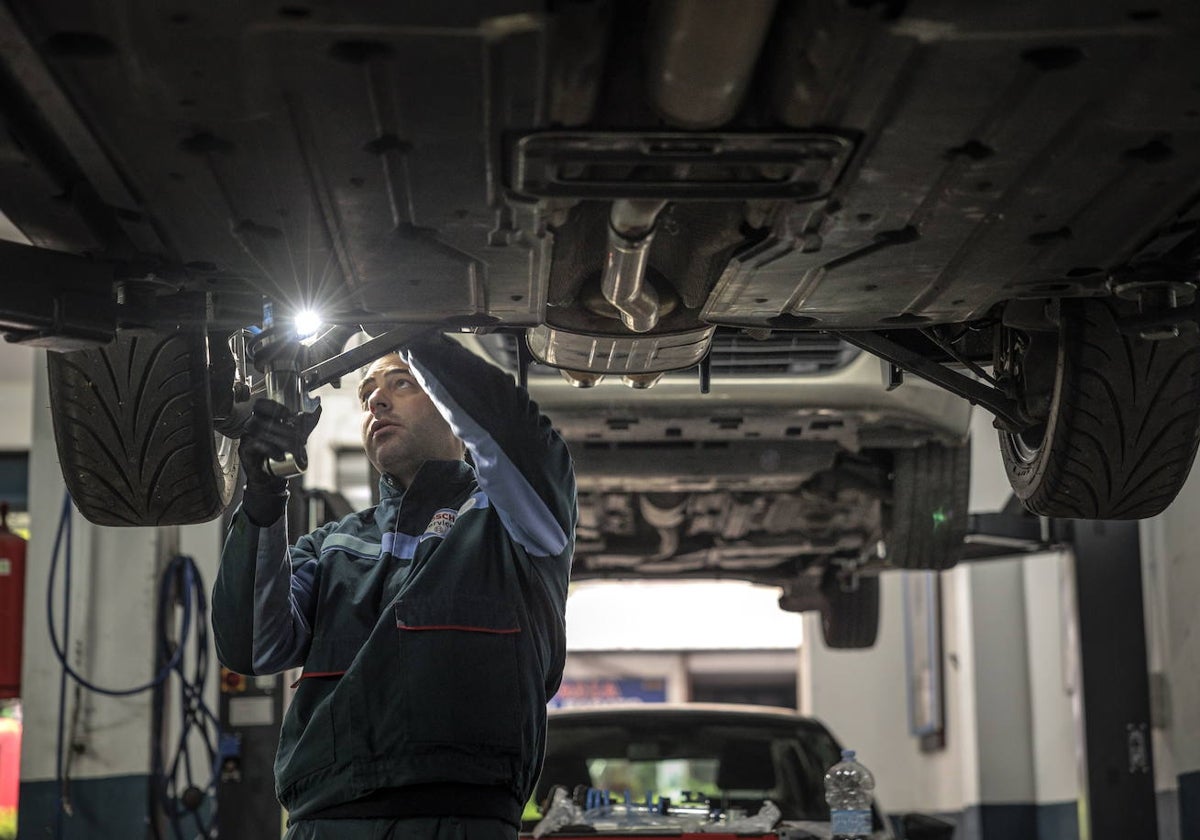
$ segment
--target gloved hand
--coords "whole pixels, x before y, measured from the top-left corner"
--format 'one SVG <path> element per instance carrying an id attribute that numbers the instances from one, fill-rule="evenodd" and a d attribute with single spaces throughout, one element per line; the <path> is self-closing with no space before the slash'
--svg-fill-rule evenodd
<path id="1" fill-rule="evenodd" d="M 261 397 L 255 402 L 240 441 L 239 454 L 246 478 L 241 507 L 253 524 L 263 527 L 271 525 L 283 515 L 287 500 L 287 480 L 272 474 L 267 470 L 268 461 L 284 459 L 291 452 L 302 467 L 306 467 L 305 445 L 320 416 L 320 405 L 311 413 L 292 413 L 284 405 Z"/>

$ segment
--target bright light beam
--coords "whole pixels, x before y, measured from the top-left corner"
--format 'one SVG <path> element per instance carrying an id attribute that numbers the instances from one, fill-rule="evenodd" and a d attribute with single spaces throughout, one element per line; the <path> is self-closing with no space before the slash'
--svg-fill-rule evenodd
<path id="1" fill-rule="evenodd" d="M 319 314 L 315 310 L 306 309 L 296 313 L 294 324 L 298 337 L 302 339 L 313 336 L 322 326 L 322 320 Z"/>

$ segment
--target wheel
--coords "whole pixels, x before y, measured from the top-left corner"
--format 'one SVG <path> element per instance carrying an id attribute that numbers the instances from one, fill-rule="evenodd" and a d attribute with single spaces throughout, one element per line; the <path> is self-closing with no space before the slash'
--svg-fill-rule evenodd
<path id="1" fill-rule="evenodd" d="M 893 495 L 890 510 L 890 525 L 886 538 L 886 561 L 894 568 L 924 570 L 940 570 L 952 568 L 961 557 L 968 521 L 968 502 L 970 471 L 970 446 L 946 447 L 934 443 L 919 448 L 895 451 L 893 459 Z"/>
<path id="2" fill-rule="evenodd" d="M 198 523 L 218 517 L 231 498 L 238 467 L 236 449 L 231 440 L 213 432 L 206 336 L 195 331 L 164 334 L 122 334 L 113 344 L 100 349 L 48 354 L 48 372 L 55 438 L 66 485 L 83 516 L 95 524 L 115 526 L 154 526 Z"/>
<path id="3" fill-rule="evenodd" d="M 873 647 L 877 638 L 880 612 L 880 595 L 879 580 L 877 576 L 859 576 L 851 587 L 844 587 L 841 579 L 836 573 L 828 573 L 821 586 L 823 596 L 820 611 L 822 622 L 822 634 L 826 645 L 832 649 L 861 649 Z"/>
<path id="4" fill-rule="evenodd" d="M 1020 398 L 1040 423 L 1021 434 L 1000 431 L 1002 457 L 1014 494 L 1032 513 L 1054 517 L 1092 519 L 1134 519 L 1157 515 L 1172 502 L 1188 475 L 1196 451 L 1200 417 L 1200 336 L 1193 332 L 1154 342 L 1119 332 L 1118 316 L 1135 311 L 1132 304 L 1096 299 L 1063 300 L 1057 335 L 1007 332 L 996 367 L 1014 378 Z"/>

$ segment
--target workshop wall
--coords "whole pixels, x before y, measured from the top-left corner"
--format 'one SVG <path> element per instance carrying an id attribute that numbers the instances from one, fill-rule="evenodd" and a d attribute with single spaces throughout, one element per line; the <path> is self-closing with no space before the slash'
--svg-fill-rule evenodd
<path id="1" fill-rule="evenodd" d="M 0 412 L 0 451 L 28 451 L 34 428 L 34 393 L 29 385 L 34 369 L 34 356 L 43 356 L 42 351 L 26 347 L 17 347 L 0 342 L 0 406 L 4 406 L 4 412 Z"/>
<path id="2" fill-rule="evenodd" d="M 339 388 L 324 386 L 313 393 L 322 399 L 322 418 L 308 440 L 309 469 L 305 476 L 306 487 L 329 489 L 337 488 L 336 464 L 337 452 L 342 449 L 361 448 L 361 413 L 355 396 L 358 379 L 357 374 L 353 373 L 342 378 L 343 385 Z"/>
<path id="3" fill-rule="evenodd" d="M 30 476 L 31 539 L 29 547 L 22 699 L 24 720 L 19 817 L 22 835 L 49 834 L 58 819 L 59 717 L 64 712 L 62 761 L 68 778 L 64 798 L 80 818 L 64 819 L 67 836 L 117 836 L 105 830 L 122 831 L 133 837 L 147 810 L 150 698 L 145 696 L 115 700 L 76 692 L 68 681 L 64 701 L 60 696 L 61 667 L 54 654 L 47 631 L 46 596 L 49 568 L 64 490 L 55 452 L 48 402 L 44 360 L 39 360 L 34 377 L 34 420 Z M 153 646 L 143 628 L 153 614 L 154 531 L 139 529 L 108 534 L 87 527 L 76 513 L 73 552 L 76 561 L 69 618 L 74 641 L 68 652 L 72 666 L 107 686 L 130 686 L 149 679 Z"/>
<path id="4" fill-rule="evenodd" d="M 677 703 L 696 700 L 695 689 L 698 684 L 711 685 L 719 680 L 733 693 L 768 684 L 779 693 L 795 692 L 797 685 L 797 658 L 795 650 L 768 650 L 710 651 L 678 650 L 612 650 L 568 651 L 562 687 L 551 706 L 595 705 L 610 702 L 662 702 Z M 757 705 L 785 706 L 782 702 L 764 703 L 756 700 Z"/>
<path id="5" fill-rule="evenodd" d="M 926 755 L 921 753 L 917 739 L 910 735 L 899 574 L 890 574 L 881 579 L 881 616 L 879 640 L 873 648 L 860 651 L 831 650 L 822 643 L 819 615 L 805 615 L 805 640 L 800 667 L 801 711 L 823 720 L 847 748 L 857 749 L 859 759 L 875 774 L 876 792 L 883 807 L 893 813 L 914 810 L 946 813 L 960 810 L 962 802 L 971 797 L 975 779 L 970 771 L 973 744 L 967 740 L 961 718 L 970 711 L 970 700 L 961 684 L 972 669 L 972 653 L 969 647 L 960 651 L 954 628 L 947 627 L 945 646 L 956 666 L 947 672 L 945 728 L 953 747 Z"/>
<path id="6" fill-rule="evenodd" d="M 614 701 L 624 697 L 645 701 L 657 699 L 672 702 L 714 700 L 797 707 L 798 651 L 802 638 L 801 616 L 777 609 L 778 589 L 736 581 L 683 581 L 677 582 L 591 581 L 572 584 L 567 603 L 567 654 L 563 688 L 555 702 L 564 705 Z"/>
<path id="7" fill-rule="evenodd" d="M 910 730 L 910 677 L 906 663 L 902 573 L 883 575 L 880 638 L 874 649 L 858 652 L 829 650 L 820 640 L 819 619 L 808 617 L 801 671 L 802 709 L 826 721 L 875 774 L 880 801 L 889 812 L 924 811 L 947 816 L 959 824 L 958 840 L 983 840 L 1021 836 L 1046 840 L 1073 840 L 1077 835 L 1077 777 L 1071 707 L 1071 685 L 1065 678 L 1071 658 L 1063 658 L 1059 644 L 1064 617 L 1058 592 L 1059 581 L 1070 582 L 1062 567 L 1071 561 L 1067 555 L 1051 554 L 964 566 L 942 575 L 944 747 L 923 751 L 920 738 Z"/>
<path id="8" fill-rule="evenodd" d="M 909 690 L 919 674 L 907 665 L 905 639 L 905 573 L 887 572 L 881 578 L 882 611 L 879 642 L 863 652 L 831 651 L 822 644 L 818 617 L 807 616 L 801 667 L 801 709 L 825 720 L 876 775 L 880 801 L 889 812 L 921 811 L 938 813 L 958 823 L 957 840 L 1026 837 L 1042 840 L 1074 840 L 1078 835 L 1077 799 L 1078 785 L 1073 717 L 1075 653 L 1070 644 L 1073 617 L 1071 556 L 1054 553 L 965 564 L 941 575 L 944 747 L 922 750 L 922 740 L 910 731 Z M 971 511 L 998 511 L 1010 496 L 988 417 L 980 412 L 975 417 Z"/>
<path id="9" fill-rule="evenodd" d="M 148 692 L 115 699 L 66 684 L 65 704 L 60 703 L 61 666 L 54 653 L 47 630 L 46 595 L 52 552 L 64 491 L 52 433 L 43 354 L 37 354 L 33 378 L 30 483 L 31 534 L 25 607 L 22 707 L 24 719 L 19 814 L 21 837 L 50 836 L 61 818 L 64 837 L 100 840 L 145 836 L 149 803 L 151 740 L 151 696 Z M 89 680 L 103 687 L 118 689 L 141 685 L 153 678 L 159 569 L 164 559 L 179 551 L 192 555 L 209 588 L 216 570 L 220 536 L 219 523 L 171 529 L 113 529 L 94 526 L 73 514 L 71 629 L 68 662 Z M 61 708 L 62 716 L 65 786 L 56 781 Z M 205 694 L 214 709 L 217 689 L 214 664 Z M 206 779 L 210 770 L 198 759 L 192 762 L 196 779 Z M 64 798 L 72 813 L 59 815 L 60 798 Z M 164 739 L 170 744 L 173 734 L 168 726 Z M 62 628 L 62 610 L 55 617 Z M 59 586 L 65 571 L 59 566 Z"/>

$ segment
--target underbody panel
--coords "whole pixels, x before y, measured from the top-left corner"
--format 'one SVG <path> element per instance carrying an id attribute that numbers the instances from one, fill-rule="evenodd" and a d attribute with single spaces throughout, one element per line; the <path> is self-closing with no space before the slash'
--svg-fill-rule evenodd
<path id="1" fill-rule="evenodd" d="M 758 327 L 859 328 L 971 321 L 1006 299 L 1102 294 L 1113 271 L 1151 253 L 1171 225 L 1194 224 L 1200 180 L 1200 95 L 1193 78 L 1200 45 L 1200 7 L 1182 0 L 1139 13 L 1122 4 L 969 3 L 929 0 L 904 4 L 778 3 L 759 42 L 748 40 L 743 98 L 703 134 L 686 124 L 660 65 L 671 58 L 659 8 L 682 4 L 597 3 L 586 9 L 529 2 L 238 4 L 16 1 L 0 17 L 5 47 L 0 102 L 7 132 L 0 146 L 1 210 L 36 244 L 112 263 L 114 273 L 212 292 L 244 293 L 248 285 L 291 306 L 314 305 L 343 321 L 471 319 L 515 325 L 558 323 L 599 332 L 621 330 L 616 320 L 585 300 L 600 279 L 606 251 L 608 200 L 667 195 L 646 258 L 646 282 L 677 304 L 683 321 Z M 552 191 L 534 175 L 552 170 L 560 179 Z"/>

